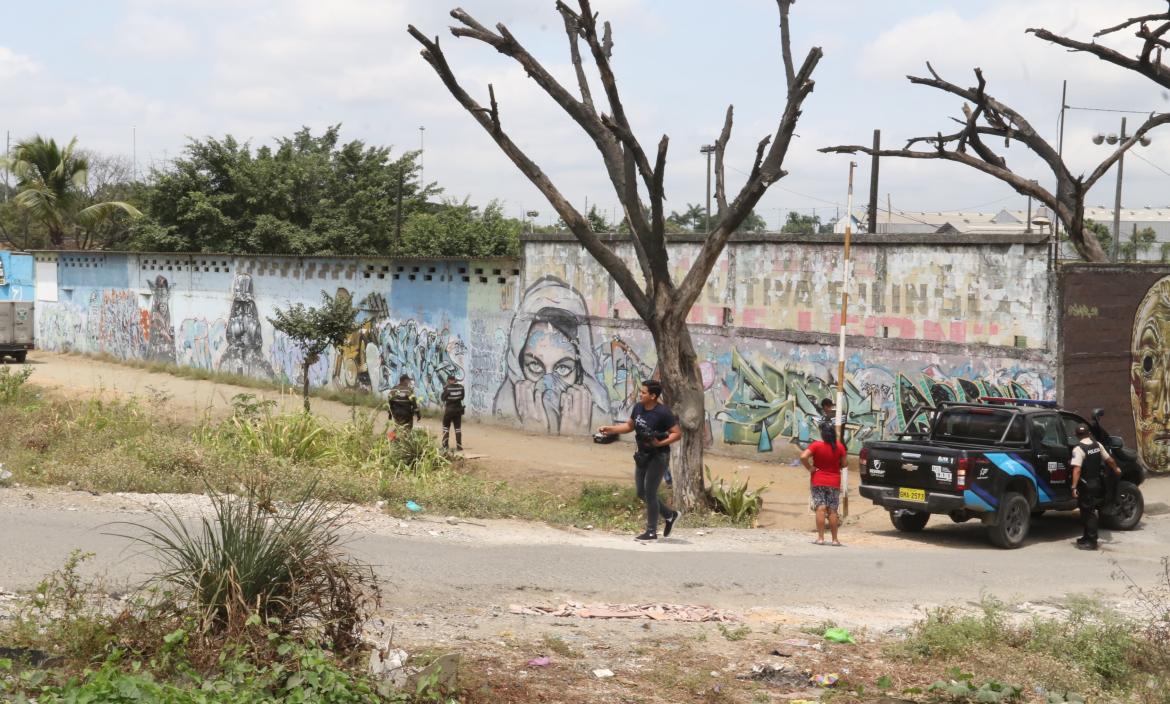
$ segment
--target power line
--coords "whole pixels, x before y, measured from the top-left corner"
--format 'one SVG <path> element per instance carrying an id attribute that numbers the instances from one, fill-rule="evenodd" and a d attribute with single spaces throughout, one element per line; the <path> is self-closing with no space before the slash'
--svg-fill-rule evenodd
<path id="1" fill-rule="evenodd" d="M 1134 156 L 1146 163 L 1165 175 L 1170 176 L 1170 172 L 1169 172 L 1151 161 L 1141 156 L 1134 150 L 1129 150 L 1126 154 Z"/>
<path id="2" fill-rule="evenodd" d="M 1128 110 L 1101 108 L 1082 107 L 1072 106 L 1067 106 L 1064 108 L 1068 110 L 1091 111 L 1102 112 L 1136 114 L 1145 115 L 1157 114 L 1157 111 L 1153 110 L 1147 110 L 1143 111 L 1135 110 Z"/>

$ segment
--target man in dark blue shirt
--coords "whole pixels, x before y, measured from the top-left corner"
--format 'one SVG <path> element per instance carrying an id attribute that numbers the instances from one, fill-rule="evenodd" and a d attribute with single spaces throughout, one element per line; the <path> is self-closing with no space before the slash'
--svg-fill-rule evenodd
<path id="1" fill-rule="evenodd" d="M 642 383 L 640 391 L 640 402 L 634 405 L 629 421 L 620 424 L 600 427 L 597 432 L 608 435 L 635 432 L 638 450 L 634 455 L 635 463 L 635 483 L 638 497 L 644 501 L 646 508 L 647 527 L 644 533 L 635 538 L 640 541 L 656 540 L 659 515 L 664 517 L 663 537 L 669 537 L 681 513 L 660 502 L 658 495 L 659 487 L 668 468 L 670 451 L 669 445 L 681 439 L 681 430 L 677 419 L 667 406 L 659 401 L 662 393 L 661 384 L 653 379 Z"/>

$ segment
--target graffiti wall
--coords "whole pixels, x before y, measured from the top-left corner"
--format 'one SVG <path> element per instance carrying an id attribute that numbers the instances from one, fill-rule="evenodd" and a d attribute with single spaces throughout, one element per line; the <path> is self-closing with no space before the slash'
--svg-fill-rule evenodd
<path id="1" fill-rule="evenodd" d="M 994 245 L 982 238 L 964 241 L 955 236 L 919 235 L 854 241 L 853 249 L 853 281 L 849 288 L 849 331 L 868 337 L 982 344 L 1040 350 L 1048 348 L 1049 275 L 1045 241 L 1035 236 L 999 237 Z M 719 259 L 688 321 L 692 323 L 758 329 L 833 333 L 838 329 L 841 303 L 842 242 L 837 237 L 760 236 L 750 240 L 732 241 Z M 594 316 L 636 318 L 626 299 L 582 248 L 568 245 L 560 235 L 535 236 L 525 247 L 527 281 L 546 275 L 556 276 L 582 292 Z M 700 244 L 682 241 L 671 246 L 673 276 L 679 282 L 699 253 Z M 638 272 L 632 245 L 616 239 L 612 246 Z"/>
<path id="2" fill-rule="evenodd" d="M 304 350 L 273 328 L 269 320 L 276 310 L 297 303 L 319 305 L 322 291 L 351 298 L 359 310 L 359 327 L 344 347 L 328 350 L 309 370 L 309 384 L 383 395 L 403 375 L 411 376 L 422 403 L 435 406 L 448 375 L 466 381 L 472 373 L 470 411 L 491 415 L 495 392 L 504 378 L 502 351 L 506 341 L 503 329 L 516 311 L 519 267 L 514 260 L 420 262 L 401 263 L 366 260 L 147 254 L 68 253 L 40 253 L 41 258 L 55 260 L 57 301 L 38 302 L 38 345 L 44 349 L 109 355 L 117 358 L 150 360 L 266 379 L 292 386 L 301 385 Z M 482 342 L 471 355 L 467 341 L 473 337 Z"/>
<path id="3" fill-rule="evenodd" d="M 308 371 L 310 385 L 382 395 L 403 376 L 410 376 L 422 404 L 435 407 L 448 376 L 465 383 L 469 414 L 539 433 L 583 435 L 630 412 L 642 381 L 657 375 L 654 342 L 607 275 L 575 243 L 540 237 L 525 244 L 524 260 L 441 261 L 152 254 L 38 253 L 55 264 L 57 300 L 39 302 L 38 343 L 41 347 L 164 362 L 300 385 L 304 351 L 268 322 L 275 310 L 296 303 L 318 305 L 321 291 L 351 299 L 359 311 L 359 327 L 340 348 L 328 350 Z M 1056 397 L 1049 342 L 1049 288 L 1044 247 L 1015 241 L 984 246 L 924 242 L 858 246 L 858 280 L 851 289 L 850 352 L 845 371 L 846 440 L 851 448 L 912 426 L 919 405 L 991 395 L 1040 398 Z M 791 452 L 812 440 L 820 399 L 836 394 L 836 246 L 826 242 L 790 243 L 736 240 L 721 257 L 690 319 L 706 397 L 704 440 L 708 445 L 751 454 Z M 672 265 L 680 276 L 698 251 L 696 242 L 672 243 Z M 627 244 L 615 240 L 614 249 L 631 257 Z M 1151 302 L 1149 318 L 1159 319 L 1161 309 Z"/>
<path id="4" fill-rule="evenodd" d="M 1101 423 L 1113 434 L 1121 435 L 1129 446 L 1135 448 L 1148 468 L 1157 472 L 1170 472 L 1170 267 L 1134 265 L 1115 266 L 1075 265 L 1064 267 L 1060 279 L 1060 309 L 1061 341 L 1059 356 L 1064 404 L 1086 415 L 1099 406 L 1107 412 Z"/>

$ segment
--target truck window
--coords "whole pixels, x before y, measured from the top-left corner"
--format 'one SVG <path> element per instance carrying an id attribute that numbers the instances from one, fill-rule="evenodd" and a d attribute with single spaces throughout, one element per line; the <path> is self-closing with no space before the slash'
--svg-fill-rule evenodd
<path id="1" fill-rule="evenodd" d="M 1053 447 L 1066 447 L 1063 426 L 1059 417 L 1054 415 L 1038 415 L 1031 418 L 1034 436 L 1039 439 L 1041 444 Z"/>
<path id="2" fill-rule="evenodd" d="M 1021 418 L 1010 412 L 996 409 L 977 409 L 954 408 L 943 410 L 935 427 L 935 439 L 965 443 L 997 443 L 1003 438 L 1005 442 L 1022 443 L 1026 438 L 1026 430 Z"/>

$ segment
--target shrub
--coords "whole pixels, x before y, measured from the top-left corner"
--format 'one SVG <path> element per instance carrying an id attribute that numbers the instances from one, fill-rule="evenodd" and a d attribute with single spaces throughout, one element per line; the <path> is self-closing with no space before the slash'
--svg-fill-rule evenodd
<path id="1" fill-rule="evenodd" d="M 716 510 L 727 515 L 736 524 L 745 524 L 753 522 L 758 516 L 762 508 L 762 495 L 770 485 L 765 485 L 753 490 L 748 489 L 749 477 L 741 483 L 737 481 L 738 475 L 734 476 L 730 482 L 726 482 L 721 477 L 717 483 L 712 479 L 709 467 L 705 467 L 706 476 L 711 487 L 710 492 L 715 504 Z"/>
<path id="2" fill-rule="evenodd" d="M 10 403 L 18 399 L 24 391 L 24 385 L 32 374 L 33 369 L 29 366 L 23 366 L 15 373 L 9 366 L 5 366 L 0 369 L 0 403 Z"/>
<path id="3" fill-rule="evenodd" d="M 159 525 L 133 524 L 145 534 L 127 536 L 156 554 L 163 567 L 151 580 L 161 588 L 174 590 L 180 605 L 192 607 L 197 613 L 198 626 L 204 633 L 238 633 L 253 615 L 279 625 L 282 633 L 300 633 L 319 630 L 334 647 L 344 651 L 352 647 L 369 606 L 378 601 L 379 591 L 372 569 L 345 556 L 341 551 L 340 531 L 347 525 L 340 510 L 314 498 L 311 486 L 300 499 L 281 507 L 251 487 L 242 498 L 211 492 L 212 514 L 201 518 L 197 529 L 191 529 L 173 509 L 153 511 Z"/>

